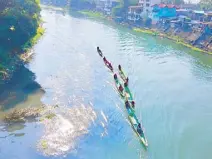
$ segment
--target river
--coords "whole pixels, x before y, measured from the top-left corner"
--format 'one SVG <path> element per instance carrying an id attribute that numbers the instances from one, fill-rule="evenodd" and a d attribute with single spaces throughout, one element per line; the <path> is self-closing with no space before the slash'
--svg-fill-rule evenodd
<path id="1" fill-rule="evenodd" d="M 120 158 L 125 159 L 129 158 L 136 159 L 211 159 L 212 140 L 211 136 L 212 132 L 211 122 L 212 124 L 212 100 L 211 96 L 212 92 L 212 56 L 192 51 L 182 46 L 180 46 L 168 40 L 133 32 L 123 26 L 119 26 L 111 23 L 88 18 L 65 15 L 59 11 L 47 10 L 42 10 L 42 16 L 45 22 L 46 33 L 34 48 L 34 55 L 31 61 L 25 67 L 30 71 L 37 84 L 42 90 L 29 92 L 27 91 L 17 91 L 19 95 L 24 94 L 25 98 L 16 102 L 9 106 L 2 105 L 5 109 L 9 107 L 22 107 L 41 103 L 50 104 L 56 104 L 70 107 L 83 104 L 92 106 L 97 115 L 97 119 L 89 128 L 88 133 L 77 138 L 77 142 L 76 147 L 63 156 L 58 156 L 53 158 L 94 159 L 116 159 Z M 33 122 L 31 123 L 26 123 L 18 127 L 4 129 L 0 126 L 0 159 L 42 159 L 50 158 L 37 151 L 36 145 L 43 132 L 43 126 Z M 100 46 L 108 60 L 110 60 L 115 68 L 120 64 L 129 77 L 129 85 L 135 99 L 138 118 L 142 121 L 149 144 L 149 148 L 146 150 L 142 147 L 128 122 L 123 102 L 115 91 L 113 82 L 113 76 L 104 65 L 102 60 L 96 52 L 96 46 Z M 9 101 L 13 101 L 12 97 Z"/>

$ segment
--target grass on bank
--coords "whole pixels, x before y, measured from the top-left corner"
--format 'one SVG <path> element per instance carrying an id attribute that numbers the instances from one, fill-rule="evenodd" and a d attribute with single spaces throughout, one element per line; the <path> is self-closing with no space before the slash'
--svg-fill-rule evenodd
<path id="1" fill-rule="evenodd" d="M 143 33 L 147 34 L 154 35 L 154 36 L 158 34 L 158 33 L 152 30 L 143 29 L 137 28 L 133 28 L 134 31 Z"/>
<path id="2" fill-rule="evenodd" d="M 91 17 L 100 18 L 105 18 L 104 14 L 99 12 L 93 11 L 89 11 L 85 10 L 83 11 L 79 11 L 79 13 L 80 13 L 87 16 Z"/>
<path id="3" fill-rule="evenodd" d="M 36 35 L 29 40 L 23 47 L 23 49 L 24 53 L 19 56 L 21 60 L 22 59 L 25 63 L 28 59 L 32 54 L 33 53 L 29 51 L 33 45 L 35 45 L 43 34 L 44 34 L 45 30 L 45 29 L 40 26 L 40 27 L 37 28 L 37 30 Z"/>
<path id="4" fill-rule="evenodd" d="M 37 31 L 35 36 L 31 38 L 28 42 L 24 44 L 23 49 L 24 51 L 28 51 L 28 49 L 29 49 L 34 45 L 36 44 L 39 39 L 44 33 L 45 29 L 44 31 L 44 27 L 43 29 L 41 26 L 37 28 Z"/>

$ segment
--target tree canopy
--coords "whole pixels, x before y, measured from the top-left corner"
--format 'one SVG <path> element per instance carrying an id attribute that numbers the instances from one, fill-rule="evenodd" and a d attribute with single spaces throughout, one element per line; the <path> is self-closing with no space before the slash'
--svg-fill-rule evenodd
<path id="1" fill-rule="evenodd" d="M 212 0 L 201 0 L 199 4 L 200 4 L 201 8 L 205 10 L 212 10 Z"/>
<path id="2" fill-rule="evenodd" d="M 114 16 L 124 16 L 127 12 L 128 8 L 132 1 L 130 0 L 120 0 L 120 4 L 117 6 L 113 8 L 112 13 Z"/>
<path id="3" fill-rule="evenodd" d="M 13 48 L 19 47 L 26 43 L 30 38 L 36 34 L 36 31 L 39 24 L 40 15 L 40 11 L 39 0 L 0 0 L 0 39 L 2 46 Z"/>

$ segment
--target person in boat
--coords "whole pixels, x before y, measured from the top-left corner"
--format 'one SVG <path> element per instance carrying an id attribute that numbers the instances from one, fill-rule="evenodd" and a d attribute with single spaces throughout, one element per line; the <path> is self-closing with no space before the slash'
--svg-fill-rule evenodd
<path id="1" fill-rule="evenodd" d="M 97 48 L 97 52 L 98 52 L 100 56 L 102 56 L 102 52 L 98 46 Z"/>
<path id="2" fill-rule="evenodd" d="M 122 71 L 121 65 L 118 65 L 118 66 L 119 71 L 123 72 Z M 127 84 L 129 80 L 129 79 L 127 76 L 126 81 Z"/>
<path id="3" fill-rule="evenodd" d="M 126 81 L 124 84 L 124 87 L 128 87 L 128 83 Z"/>
<path id="4" fill-rule="evenodd" d="M 127 85 L 128 84 L 129 78 L 127 76 L 126 81 Z"/>
<path id="5" fill-rule="evenodd" d="M 116 81 L 117 77 L 117 74 L 114 74 L 114 78 Z"/>
<path id="6" fill-rule="evenodd" d="M 106 57 L 103 57 L 103 60 L 106 64 L 107 60 Z"/>
<path id="7" fill-rule="evenodd" d="M 104 60 L 105 64 L 109 66 L 110 64 L 111 66 L 110 62 L 105 58 L 107 57 L 103 57 L 103 62 Z"/>
<path id="8" fill-rule="evenodd" d="M 109 68 L 110 68 L 112 72 L 113 70 L 113 68 L 110 62 L 108 61 L 107 60 L 104 56 L 103 60 L 104 62 L 108 67 Z"/>
<path id="9" fill-rule="evenodd" d="M 137 128 L 137 132 L 141 135 L 143 134 L 143 131 L 141 127 L 141 124 L 139 123 Z"/>
<path id="10" fill-rule="evenodd" d="M 128 100 L 126 100 L 125 103 L 126 109 L 130 109 L 130 104 Z"/>
<path id="11" fill-rule="evenodd" d="M 113 72 L 113 68 L 110 62 L 108 62 L 108 66 Z"/>
<path id="12" fill-rule="evenodd" d="M 123 88 L 121 84 L 120 83 L 119 90 L 121 92 L 123 92 L 124 89 Z"/>
<path id="13" fill-rule="evenodd" d="M 133 100 L 131 103 L 133 110 L 135 107 L 135 102 Z"/>
<path id="14" fill-rule="evenodd" d="M 121 84 L 120 84 L 118 88 L 120 92 L 123 92 L 124 89 L 123 88 Z M 117 74 L 114 74 L 114 79 L 117 80 Z"/>
<path id="15" fill-rule="evenodd" d="M 120 71 L 122 71 L 121 66 L 122 65 L 118 65 L 119 72 Z"/>

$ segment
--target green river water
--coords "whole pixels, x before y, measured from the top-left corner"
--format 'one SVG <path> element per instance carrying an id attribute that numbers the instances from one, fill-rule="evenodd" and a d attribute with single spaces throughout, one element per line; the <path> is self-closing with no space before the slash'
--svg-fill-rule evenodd
<path id="1" fill-rule="evenodd" d="M 36 84 L 32 84 L 26 88 L 22 89 L 22 87 L 15 90 L 18 95 L 18 99 L 13 99 L 6 93 L 1 104 L 5 112 L 7 108 L 16 107 L 23 107 L 40 104 L 41 102 L 47 104 L 56 104 L 69 107 L 76 106 L 83 104 L 92 106 L 97 115 L 97 119 L 90 126 L 87 133 L 78 137 L 74 149 L 70 149 L 64 156 L 57 156 L 53 158 L 88 159 L 190 159 L 212 159 L 212 136 L 212 104 L 212 56 L 192 51 L 182 46 L 180 46 L 168 40 L 133 32 L 126 28 L 107 22 L 75 16 L 65 15 L 58 11 L 47 10 L 43 10 L 42 15 L 45 22 L 46 33 L 33 49 L 35 53 L 32 59 L 23 71 L 31 72 L 27 74 L 30 79 L 35 79 Z M 43 127 L 34 123 L 26 123 L 21 126 L 13 128 L 6 128 L 0 127 L 0 159 L 44 159 L 52 157 L 44 156 L 36 150 L 36 143 L 42 135 Z M 146 151 L 139 142 L 128 122 L 123 102 L 116 92 L 112 75 L 106 67 L 96 51 L 96 46 L 100 46 L 104 54 L 113 65 L 116 71 L 118 64 L 121 64 L 124 70 L 129 77 L 129 87 L 134 96 L 136 104 L 136 113 L 138 117 L 142 121 L 149 144 L 149 148 Z M 23 82 L 22 73 L 19 77 L 19 83 Z M 11 132 L 21 134 L 23 135 L 11 135 Z M 8 105 L 7 98 L 12 103 Z M 34 89 L 38 87 L 42 87 L 42 89 Z"/>

